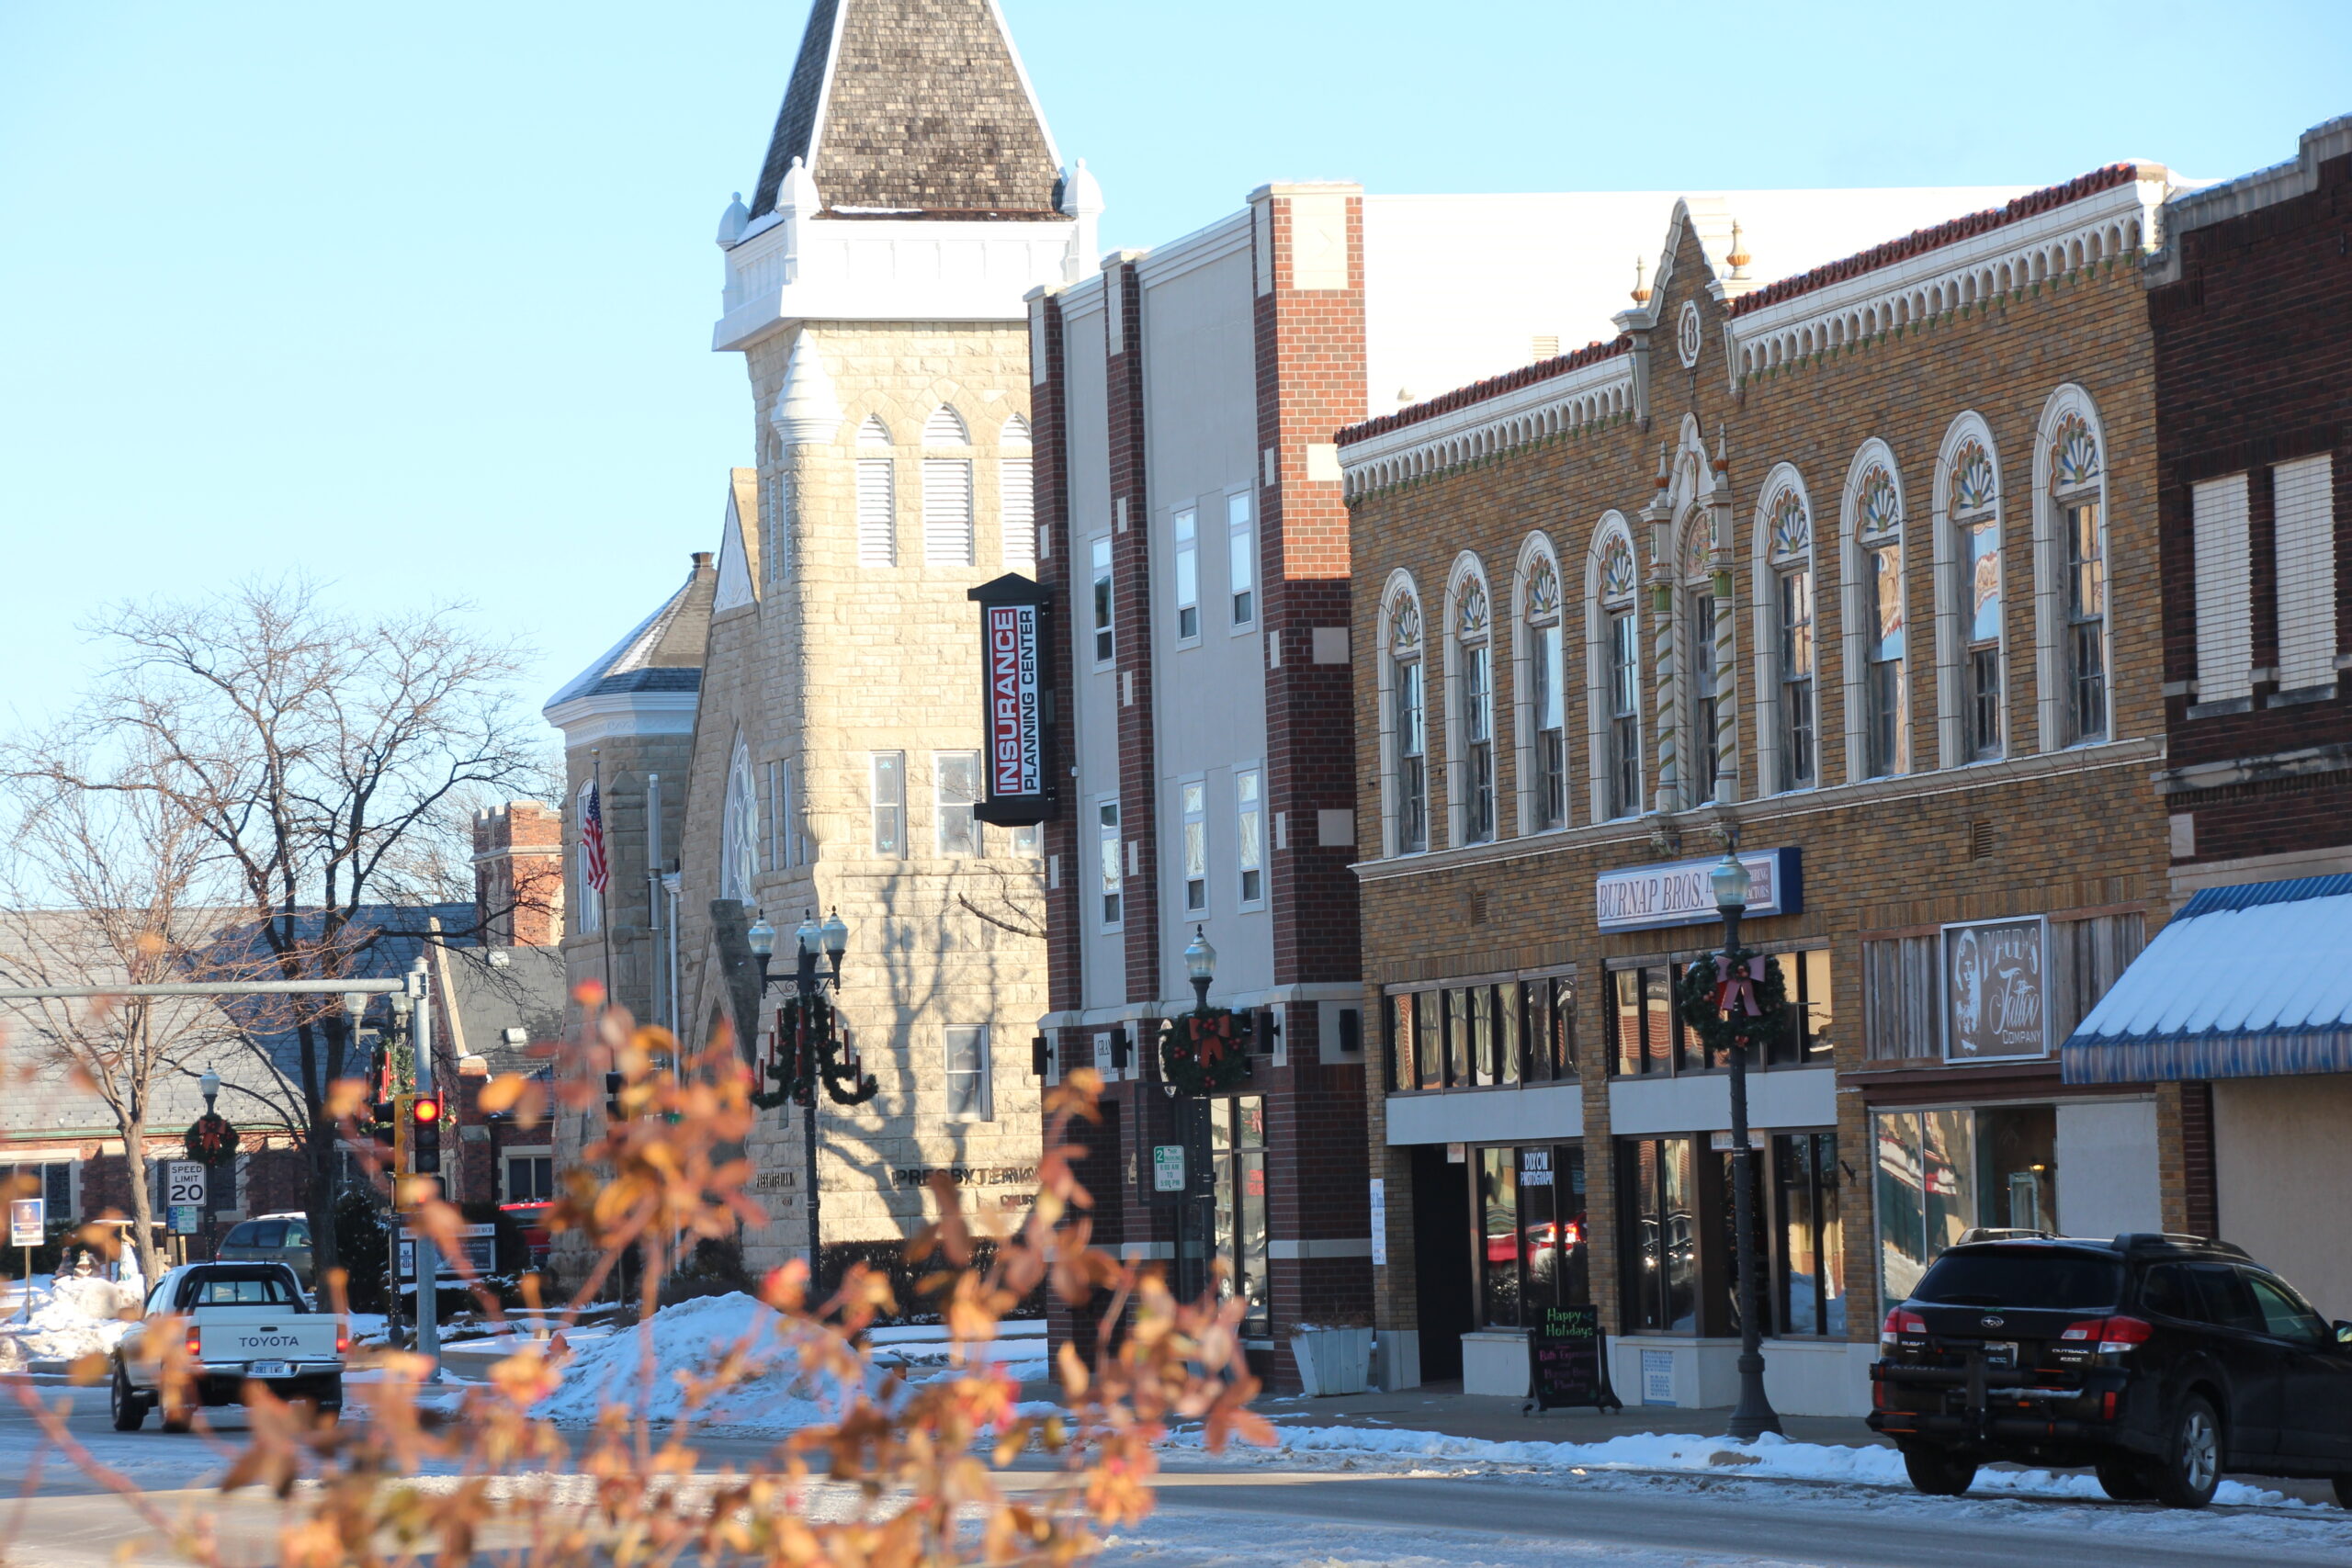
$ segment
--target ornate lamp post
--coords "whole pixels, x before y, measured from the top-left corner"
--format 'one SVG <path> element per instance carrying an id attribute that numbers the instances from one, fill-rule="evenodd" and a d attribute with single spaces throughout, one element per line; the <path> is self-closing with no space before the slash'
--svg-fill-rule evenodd
<path id="1" fill-rule="evenodd" d="M 1204 936 L 1204 927 L 1196 925 L 1195 936 L 1183 953 L 1192 985 L 1196 994 L 1196 1012 L 1204 1014 L 1208 1010 L 1207 997 L 1214 976 L 1217 955 L 1216 951 Z"/>
<path id="2" fill-rule="evenodd" d="M 1736 1251 L 1741 1339 L 1738 1400 L 1728 1424 L 1728 1437 L 1747 1442 L 1767 1432 L 1779 1434 L 1782 1427 L 1766 1393 L 1759 1324 L 1760 1265 L 1755 1237 L 1756 1202 L 1754 1163 L 1749 1134 L 1747 1066 L 1748 1037 L 1742 1033 L 1730 1048 L 1730 1089 L 1735 1191 Z M 1723 861 L 1712 872 L 1711 880 L 1724 928 L 1724 951 L 1717 967 L 1724 987 L 1726 1010 L 1746 966 L 1738 942 L 1739 924 L 1747 906 L 1751 878 L 1734 850 L 1727 849 Z"/>
<path id="3" fill-rule="evenodd" d="M 765 1076 L 776 1083 L 775 1090 L 752 1094 L 753 1103 L 771 1110 L 789 1101 L 803 1108 L 805 1137 L 805 1191 L 808 1217 L 809 1281 L 812 1290 L 818 1289 L 820 1236 L 816 1088 L 820 1079 L 827 1096 L 839 1105 L 854 1105 L 871 1100 L 879 1090 L 876 1078 L 860 1073 L 858 1060 L 839 1037 L 835 1010 L 825 995 L 828 986 L 836 993 L 850 931 L 836 908 L 820 926 L 808 911 L 795 934 L 794 998 L 781 1010 Z M 747 932 L 751 951 L 759 961 L 762 991 L 782 978 L 770 973 L 777 933 L 763 916 Z M 818 967 L 820 953 L 828 961 L 826 969 Z"/>

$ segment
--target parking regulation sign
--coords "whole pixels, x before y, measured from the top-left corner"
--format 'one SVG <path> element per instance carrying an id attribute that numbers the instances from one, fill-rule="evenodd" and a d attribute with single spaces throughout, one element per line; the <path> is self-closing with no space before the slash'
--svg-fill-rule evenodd
<path id="1" fill-rule="evenodd" d="M 23 1198 L 10 1201 L 11 1245 L 22 1247 L 40 1247 L 45 1241 L 45 1198 Z"/>

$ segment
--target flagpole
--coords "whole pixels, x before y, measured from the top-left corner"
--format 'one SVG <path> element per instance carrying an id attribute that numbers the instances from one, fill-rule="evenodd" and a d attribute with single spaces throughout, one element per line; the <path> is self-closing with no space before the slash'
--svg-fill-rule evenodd
<path id="1" fill-rule="evenodd" d="M 614 940 L 605 886 L 594 889 L 598 904 L 599 930 L 603 954 L 605 1005 L 608 1008 L 614 1004 L 612 949 Z M 592 788 L 601 830 L 604 818 L 601 781 L 601 749 L 592 749 Z M 604 829 L 606 871 L 604 880 L 607 887 L 610 883 L 611 833 Z"/>

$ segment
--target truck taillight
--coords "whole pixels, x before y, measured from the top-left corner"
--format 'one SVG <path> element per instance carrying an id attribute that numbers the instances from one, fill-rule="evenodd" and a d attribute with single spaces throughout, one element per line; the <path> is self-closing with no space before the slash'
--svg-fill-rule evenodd
<path id="1" fill-rule="evenodd" d="M 338 1322 L 335 1348 L 338 1357 L 347 1357 L 351 1348 L 351 1337 L 348 1323 Z"/>
<path id="2" fill-rule="evenodd" d="M 191 1325 L 187 1333 L 186 1345 L 187 1354 L 192 1359 L 200 1359 L 200 1331 L 197 1326 Z"/>
<path id="3" fill-rule="evenodd" d="M 1896 1348 L 1901 1337 L 1925 1337 L 1928 1328 L 1921 1315 L 1901 1306 L 1889 1311 L 1883 1322 L 1881 1337 L 1882 1350 L 1890 1352 Z"/>
<path id="4" fill-rule="evenodd" d="M 2099 1319 L 2080 1320 L 2066 1327 L 2059 1337 L 2062 1344 L 2074 1348 L 2092 1350 L 2103 1355 L 2119 1355 L 2132 1350 L 2148 1340 L 2153 1335 L 2153 1326 L 2145 1321 L 2127 1316 L 2114 1316 Z"/>

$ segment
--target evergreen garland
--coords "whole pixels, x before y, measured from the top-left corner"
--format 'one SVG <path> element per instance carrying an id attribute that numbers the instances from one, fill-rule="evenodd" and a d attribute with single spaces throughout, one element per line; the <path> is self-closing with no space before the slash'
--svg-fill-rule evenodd
<path id="1" fill-rule="evenodd" d="M 1746 976 L 1758 1010 L 1749 1014 L 1743 998 L 1734 996 L 1732 1011 L 1725 1012 L 1726 992 L 1736 988 L 1724 984 L 1720 953 L 1696 959 L 1684 966 L 1676 989 L 1677 1011 L 1682 1021 L 1702 1045 L 1709 1060 L 1728 1060 L 1729 1053 L 1738 1045 L 1758 1053 L 1772 1042 L 1785 1037 L 1792 1025 L 1785 976 L 1778 961 L 1763 959 L 1761 978 L 1754 977 L 1754 964 L 1763 956 L 1752 948 L 1741 947 L 1731 953 L 1727 966 L 1735 977 Z"/>

